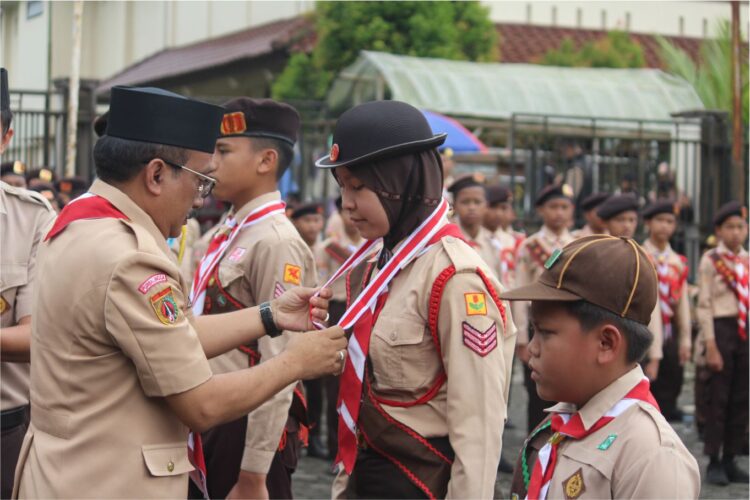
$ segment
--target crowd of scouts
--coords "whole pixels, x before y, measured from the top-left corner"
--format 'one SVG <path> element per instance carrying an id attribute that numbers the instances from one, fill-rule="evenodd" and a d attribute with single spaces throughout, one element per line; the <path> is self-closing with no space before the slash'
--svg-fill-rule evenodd
<path id="1" fill-rule="evenodd" d="M 315 166 L 332 175 L 341 190 L 332 210 L 325 203 L 284 203 L 277 183 L 292 161 L 301 121 L 294 107 L 267 99 L 236 98 L 217 107 L 158 89 L 114 87 L 109 111 L 96 121 L 96 182 L 57 215 L 45 196 L 2 182 L 2 496 L 32 497 L 292 498 L 292 478 L 302 449 L 332 464 L 334 498 L 492 498 L 499 466 L 513 472 L 511 498 L 697 498 L 701 487 L 698 465 L 668 422 L 683 418 L 677 403 L 686 361 L 696 360 L 696 418 L 710 461 L 705 480 L 715 484 L 749 481 L 735 457 L 746 452 L 748 431 L 747 305 L 748 295 L 747 213 L 737 201 L 721 206 L 714 219 L 717 245 L 702 256 L 696 294 L 689 285 L 686 260 L 669 247 L 677 225 L 674 200 L 657 200 L 643 209 L 635 196 L 595 193 L 580 203 L 587 225 L 573 231 L 574 198 L 568 185 L 548 184 L 534 198 L 541 229 L 529 235 L 516 231 L 512 190 L 472 174 L 451 178 L 451 159 L 442 148 L 446 134 L 434 134 L 420 111 L 400 101 L 378 101 L 355 106 L 337 120 L 330 150 Z M 502 449 L 514 359 L 519 358 L 528 395 L 528 436 L 521 450 Z M 204 232 L 188 214 L 210 196 L 230 207 L 218 223 Z M 6 79 L 3 86 L 3 151 L 13 137 Z M 642 218 L 648 233 L 642 245 L 633 239 Z"/>

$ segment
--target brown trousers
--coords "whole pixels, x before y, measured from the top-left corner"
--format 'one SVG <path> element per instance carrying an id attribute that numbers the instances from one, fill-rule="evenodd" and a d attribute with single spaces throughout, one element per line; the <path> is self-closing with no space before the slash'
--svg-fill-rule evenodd
<path id="1" fill-rule="evenodd" d="M 669 339 L 663 341 L 663 357 L 659 364 L 658 378 L 651 385 L 651 391 L 658 403 L 662 414 L 667 417 L 673 414 L 677 408 L 677 400 L 681 392 L 683 381 L 683 368 L 679 362 L 679 341 L 674 335 Z M 673 324 L 673 331 L 676 331 Z"/>
<path id="2" fill-rule="evenodd" d="M 740 339 L 738 332 L 737 318 L 714 318 L 715 341 L 723 360 L 723 369 L 719 372 L 711 372 L 706 382 L 705 389 L 706 401 L 704 431 L 704 454 L 717 457 L 722 449 L 725 456 L 733 456 L 741 453 L 748 426 L 748 405 L 749 393 L 748 378 L 750 374 L 748 362 L 748 341 Z"/>
<path id="3" fill-rule="evenodd" d="M 23 423 L 7 429 L 3 429 L 0 442 L 0 477 L 1 489 L 0 493 L 3 499 L 10 498 L 12 494 L 15 470 L 21 447 L 29 422 L 29 414 L 27 409 Z"/>

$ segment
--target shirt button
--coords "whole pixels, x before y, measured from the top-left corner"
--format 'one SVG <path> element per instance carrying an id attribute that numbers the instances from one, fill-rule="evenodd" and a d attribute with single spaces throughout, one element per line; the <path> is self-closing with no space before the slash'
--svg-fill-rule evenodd
<path id="1" fill-rule="evenodd" d="M 451 243 L 454 241 L 454 237 L 450 236 L 448 236 L 445 238 L 446 242 Z"/>
<path id="2" fill-rule="evenodd" d="M 394 341 L 397 339 L 397 333 L 393 332 L 392 332 L 390 336 L 390 338 L 393 342 Z"/>
<path id="3" fill-rule="evenodd" d="M 174 463 L 170 460 L 167 465 L 167 469 L 170 473 L 174 471 Z"/>

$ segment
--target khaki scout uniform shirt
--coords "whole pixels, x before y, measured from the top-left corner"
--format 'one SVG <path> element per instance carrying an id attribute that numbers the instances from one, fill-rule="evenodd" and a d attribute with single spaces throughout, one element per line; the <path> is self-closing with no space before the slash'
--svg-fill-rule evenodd
<path id="1" fill-rule="evenodd" d="M 128 217 L 126 221 L 112 218 L 74 221 L 61 233 L 39 248 L 38 274 L 45 277 L 45 286 L 36 289 L 33 312 L 31 396 L 31 424 L 24 440 L 16 472 L 16 491 L 22 497 L 50 498 L 71 497 L 186 498 L 189 471 L 193 470 L 187 455 L 187 429 L 169 407 L 164 397 L 188 391 L 209 380 L 212 374 L 192 321 L 185 284 L 164 238 L 148 214 L 116 188 L 97 179 L 89 191 L 105 198 Z"/>
<path id="2" fill-rule="evenodd" d="M 495 244 L 499 247 L 500 261 L 500 279 L 503 286 L 507 289 L 515 288 L 515 271 L 517 239 L 514 235 L 499 227 L 493 234 Z M 509 253 L 512 257 L 514 266 L 512 269 L 504 259 L 505 253 Z"/>
<path id="3" fill-rule="evenodd" d="M 675 328 L 672 333 L 679 342 L 679 346 L 690 348 L 692 344 L 691 331 L 690 301 L 687 280 L 684 281 L 680 293 L 680 297 L 677 303 L 673 308 L 674 315 L 672 321 Z M 686 265 L 668 243 L 664 252 L 665 256 L 665 261 L 669 266 L 671 277 L 676 279 L 681 273 L 687 272 Z M 658 264 L 660 252 L 658 248 L 648 238 L 642 245 L 645 250 L 653 257 L 654 263 Z M 659 301 L 657 299 L 656 309 L 661 320 L 661 313 Z M 662 321 L 662 337 L 664 326 Z"/>
<path id="4" fill-rule="evenodd" d="M 219 265 L 218 271 L 219 281 L 226 292 L 245 307 L 251 307 L 272 299 L 291 287 L 300 286 L 312 287 L 316 285 L 316 272 L 312 253 L 291 222 L 283 213 L 265 219 L 241 231 L 227 249 Z M 292 384 L 249 414 L 241 470 L 263 474 L 267 473 L 279 444 L 289 412 L 295 384 Z M 214 373 L 226 373 L 243 369 L 249 366 L 248 354 L 236 349 L 210 360 L 210 364 Z M 288 341 L 288 333 L 276 338 L 262 337 L 257 343 L 262 360 L 268 360 L 281 352 Z M 239 223 L 253 210 L 267 203 L 280 200 L 280 193 L 276 191 L 261 196 L 251 201 L 237 211 L 235 218 Z"/>
<path id="5" fill-rule="evenodd" d="M 46 234 L 54 220 L 55 213 L 49 204 L 42 196 L 35 192 L 12 187 L 4 182 L 0 183 L 0 328 L 12 327 L 18 324 L 19 320 L 32 314 L 32 294 L 35 283 L 37 247 Z M 0 409 L 4 411 L 27 405 L 29 401 L 29 364 L 1 362 L 0 367 Z"/>
<path id="6" fill-rule="evenodd" d="M 561 249 L 574 240 L 567 228 L 558 236 L 544 225 L 539 231 L 526 238 L 519 248 L 516 263 L 516 288 L 536 282 L 544 270 L 543 263 L 539 263 L 529 250 L 529 245 L 535 242 L 539 244 L 549 256 L 557 249 Z M 528 311 L 531 304 L 527 301 L 513 301 L 512 305 L 515 322 L 518 330 L 518 344 L 525 345 L 529 343 L 529 332 Z"/>
<path id="7" fill-rule="evenodd" d="M 696 314 L 704 341 L 715 338 L 713 318 L 737 317 L 739 313 L 737 297 L 721 276 L 716 270 L 714 263 L 708 255 L 709 251 L 704 254 L 700 260 L 698 280 L 699 290 Z M 721 254 L 729 253 L 729 249 L 721 241 L 715 250 Z M 748 253 L 743 247 L 738 256 L 746 261 L 749 257 Z M 732 264 L 728 262 L 726 263 L 733 269 Z"/>
<path id="8" fill-rule="evenodd" d="M 480 226 L 479 231 L 476 238 L 471 238 L 461 225 L 459 224 L 464 237 L 469 244 L 479 255 L 492 271 L 494 276 L 499 279 L 501 271 L 500 256 L 500 246 L 498 242 L 494 240 L 493 235 L 490 231 L 485 228 Z"/>
<path id="9" fill-rule="evenodd" d="M 580 440 L 564 439 L 559 445 L 556 464 L 547 495 L 550 499 L 564 498 L 587 499 L 620 498 L 688 499 L 698 497 L 700 489 L 700 475 L 697 462 L 656 407 L 639 401 L 599 430 Z M 645 377 L 641 369 L 638 365 L 596 395 L 579 410 L 584 426 L 588 429 Z M 545 411 L 552 413 L 576 413 L 577 407 L 568 403 L 560 403 Z"/>
<path id="10" fill-rule="evenodd" d="M 503 425 L 506 418 L 512 360 L 515 344 L 515 329 L 507 302 L 503 302 L 507 319 L 504 325 L 499 311 L 480 277 L 474 270 L 479 266 L 491 281 L 497 293 L 501 293 L 501 286 L 488 267 L 467 244 L 453 237 L 445 237 L 408 265 L 391 281 L 388 298 L 373 327 L 368 356 L 374 373 L 372 387 L 377 396 L 397 401 L 414 401 L 433 385 L 444 365 L 447 379 L 434 398 L 427 403 L 406 408 L 383 405 L 384 409 L 395 419 L 410 427 L 426 438 L 447 436 L 455 453 L 447 494 L 447 498 L 492 498 L 501 448 Z M 428 325 L 429 301 L 432 286 L 439 274 L 451 264 L 460 270 L 446 284 L 440 306 L 438 329 L 442 358 L 437 355 Z M 464 330 L 467 325 L 481 332 L 489 331 L 494 325 L 497 329 L 497 346 L 483 357 L 465 345 Z M 469 296 L 483 294 L 484 308 L 469 312 Z M 345 473 L 341 472 L 334 487 L 334 495 L 341 494 L 340 488 L 345 486 Z"/>
<path id="11" fill-rule="evenodd" d="M 344 263 L 331 255 L 326 249 L 332 242 L 352 253 L 365 241 L 361 238 L 356 242 L 349 238 L 344 231 L 342 236 L 329 238 L 316 244 L 314 248 L 314 252 L 320 285 L 324 284 L 341 266 Z M 344 276 L 332 283 L 330 287 L 333 293 L 332 301 L 346 302 L 347 298 L 346 277 Z"/>

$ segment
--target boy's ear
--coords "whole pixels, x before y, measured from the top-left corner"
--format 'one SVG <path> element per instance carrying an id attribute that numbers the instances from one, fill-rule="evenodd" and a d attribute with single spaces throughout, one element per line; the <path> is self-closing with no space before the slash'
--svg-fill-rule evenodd
<path id="1" fill-rule="evenodd" d="M 597 361 L 601 364 L 608 364 L 616 361 L 621 354 L 626 348 L 626 340 L 623 335 L 615 325 L 605 323 L 597 328 L 595 333 L 598 343 L 598 348 Z"/>

